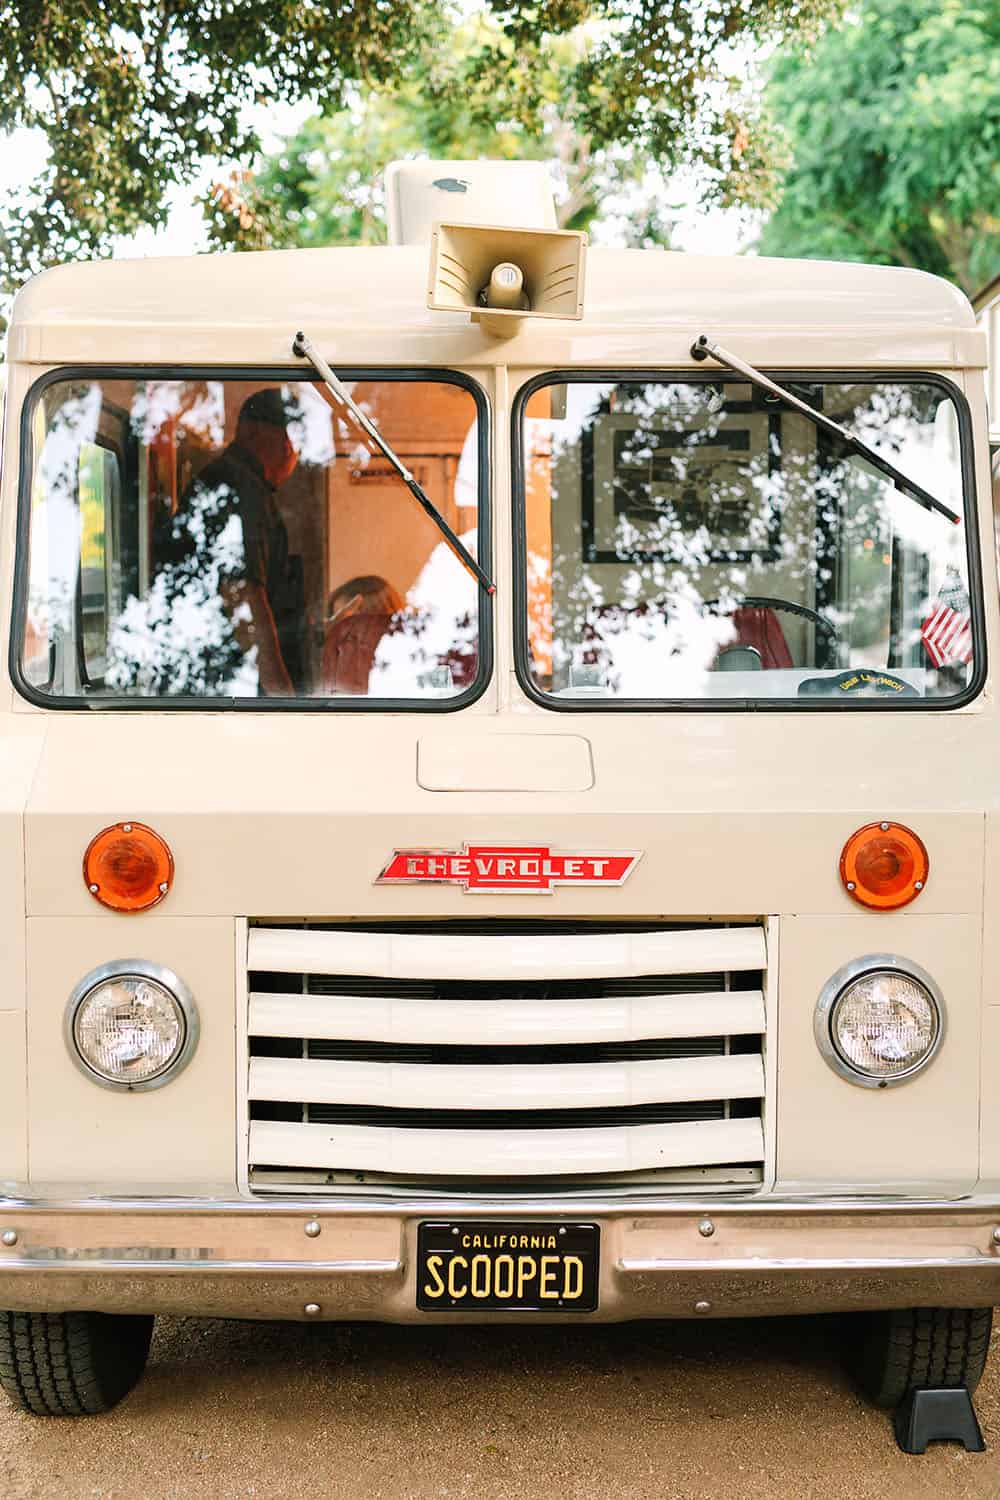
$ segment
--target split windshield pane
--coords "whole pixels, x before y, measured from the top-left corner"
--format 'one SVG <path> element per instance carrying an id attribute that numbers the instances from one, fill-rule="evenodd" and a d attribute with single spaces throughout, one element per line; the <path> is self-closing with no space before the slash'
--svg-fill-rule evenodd
<path id="1" fill-rule="evenodd" d="M 21 669 L 27 685 L 55 700 L 330 700 L 332 704 L 408 700 L 427 706 L 465 697 L 479 678 L 480 634 L 477 585 L 382 455 L 372 453 L 346 409 L 333 407 L 315 382 L 301 380 L 92 378 L 58 380 L 44 386 L 33 411 L 28 576 Z M 373 419 L 475 556 L 482 467 L 480 410 L 471 389 L 457 380 L 370 377 L 348 383 L 355 399 Z"/>
<path id="2" fill-rule="evenodd" d="M 792 700 L 811 703 L 955 698 L 966 690 L 975 672 L 966 530 L 898 491 L 888 479 L 802 416 L 740 379 L 553 380 L 535 388 L 521 406 L 528 661 L 523 667 L 533 688 L 557 701 Z M 795 381 L 791 388 L 803 400 L 848 428 L 961 516 L 965 514 L 957 408 L 943 384 L 919 379 Z"/>

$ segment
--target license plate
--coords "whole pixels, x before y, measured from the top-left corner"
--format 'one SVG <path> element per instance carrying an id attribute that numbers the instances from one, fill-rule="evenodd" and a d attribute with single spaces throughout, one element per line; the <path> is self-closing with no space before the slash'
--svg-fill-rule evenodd
<path id="1" fill-rule="evenodd" d="M 547 1222 L 448 1221 L 422 1222 L 418 1227 L 417 1264 L 417 1308 L 424 1311 L 480 1310 L 559 1311 L 593 1312 L 598 1305 L 599 1227 L 593 1224 Z"/>

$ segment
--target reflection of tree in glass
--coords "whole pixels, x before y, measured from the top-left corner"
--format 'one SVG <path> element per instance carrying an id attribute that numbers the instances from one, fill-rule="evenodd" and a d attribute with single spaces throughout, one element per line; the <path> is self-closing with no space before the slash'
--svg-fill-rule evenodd
<path id="1" fill-rule="evenodd" d="M 785 409 L 769 421 L 774 406 L 744 384 L 630 383 L 571 387 L 566 420 L 548 419 L 530 407 L 526 433 L 529 505 L 552 504 L 552 558 L 534 548 L 528 556 L 529 616 L 534 637 L 544 626 L 552 593 L 552 685 L 557 691 L 581 681 L 610 693 L 644 696 L 701 696 L 718 650 L 735 636 L 732 613 L 748 595 L 775 598 L 819 610 L 840 632 L 840 662 L 829 656 L 828 634 L 784 611 L 779 621 L 801 666 L 889 665 L 894 542 L 904 543 L 917 560 L 906 569 L 905 607 L 891 625 L 900 642 L 917 642 L 928 601 L 927 577 L 950 559 L 964 577 L 961 537 L 807 423 Z M 924 384 L 796 385 L 803 398 L 831 414 L 924 483 L 936 463 L 937 490 L 947 499 L 959 482 L 957 458 L 935 448 L 935 416 L 943 394 Z M 593 515 L 614 517 L 613 550 L 617 562 L 584 559 L 580 528 L 565 523 L 566 515 L 580 515 L 585 483 L 592 485 Z M 601 423 L 612 424 L 614 461 L 610 477 L 595 460 L 585 480 L 583 435 L 595 453 Z M 759 442 L 762 422 L 770 428 L 766 443 Z M 609 550 L 606 531 L 595 548 Z"/>
<path id="2" fill-rule="evenodd" d="M 79 506 L 79 477 L 81 448 L 96 438 L 101 407 L 101 387 L 94 383 L 65 392 L 61 387 L 57 405 L 47 412 L 47 429 L 36 476 L 45 517 L 48 548 L 40 569 L 32 566 L 29 582 L 29 610 L 41 635 L 47 627 L 50 642 L 56 646 L 60 637 L 71 637 L 75 628 L 75 604 L 79 582 L 81 547 L 81 522 Z"/>
<path id="3" fill-rule="evenodd" d="M 133 435 L 145 447 L 152 447 L 163 434 L 189 437 L 201 448 L 214 450 L 222 447 L 225 439 L 225 389 L 222 381 L 191 382 L 151 380 L 137 385 L 131 405 L 130 418 Z"/>
<path id="4" fill-rule="evenodd" d="M 227 483 L 212 487 L 196 484 L 186 504 L 169 522 L 156 549 L 161 565 L 145 598 L 130 597 L 110 635 L 106 681 L 109 690 L 159 696 L 256 694 L 258 684 L 252 651 L 243 656 L 221 594 L 222 584 L 242 578 L 245 564 L 243 535 L 239 512 L 239 498 Z"/>

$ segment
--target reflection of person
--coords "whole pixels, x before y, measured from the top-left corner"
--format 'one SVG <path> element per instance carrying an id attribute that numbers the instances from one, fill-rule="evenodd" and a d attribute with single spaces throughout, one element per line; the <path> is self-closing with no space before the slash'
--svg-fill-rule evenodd
<path id="1" fill-rule="evenodd" d="M 377 646 L 375 668 L 378 674 L 380 696 L 413 697 L 415 682 L 418 690 L 442 691 L 430 680 L 445 669 L 450 683 L 447 692 L 463 689 L 474 681 L 478 668 L 478 606 L 476 581 L 444 541 L 434 547 L 419 574 L 407 592 L 407 612 L 394 630 L 387 632 Z M 476 556 L 478 535 L 474 529 L 461 535 L 462 542 Z"/>
<path id="2" fill-rule="evenodd" d="M 368 694 L 370 677 L 378 644 L 404 610 L 404 599 L 384 578 L 377 575 L 361 575 L 339 586 L 331 595 L 327 632 L 322 659 L 322 691 L 328 695 L 340 693 L 363 695 Z"/>
<path id="3" fill-rule="evenodd" d="M 301 679 L 300 643 L 304 617 L 300 558 L 290 557 L 287 532 L 276 502 L 274 490 L 292 474 L 299 458 L 288 431 L 299 410 L 276 389 L 264 389 L 249 397 L 241 408 L 233 441 L 203 468 L 186 491 L 176 512 L 156 525 L 153 549 L 154 575 L 145 596 L 128 598 L 109 636 L 106 686 L 156 696 L 288 696 Z"/>
<path id="4" fill-rule="evenodd" d="M 198 474 L 181 508 L 197 512 L 202 497 L 223 497 L 223 507 L 212 506 L 215 519 L 228 519 L 234 510 L 239 517 L 243 544 L 243 564 L 231 567 L 220 581 L 220 591 L 230 615 L 239 645 L 244 654 L 256 645 L 259 689 L 268 696 L 288 696 L 294 692 L 289 660 L 301 616 L 301 589 L 296 569 L 291 565 L 287 530 L 276 503 L 275 490 L 290 477 L 298 462 L 298 453 L 288 434 L 289 414 L 279 389 L 260 390 L 243 402 L 233 442 Z"/>

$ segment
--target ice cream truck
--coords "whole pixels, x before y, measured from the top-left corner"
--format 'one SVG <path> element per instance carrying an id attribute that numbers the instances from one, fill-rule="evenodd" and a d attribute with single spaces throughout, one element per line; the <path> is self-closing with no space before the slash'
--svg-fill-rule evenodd
<path id="1" fill-rule="evenodd" d="M 557 226 L 547 186 L 531 165 L 418 161 L 388 172 L 389 245 L 63 266 L 37 277 L 18 295 L 10 327 L 2 472 L 0 801 L 0 1384 L 34 1414 L 91 1414 L 119 1401 L 142 1374 L 156 1314 L 314 1321 L 559 1323 L 836 1312 L 862 1389 L 888 1407 L 925 1388 L 971 1391 L 982 1374 L 1000 1278 L 1000 718 L 988 666 L 1000 643 L 981 329 L 955 287 L 910 269 L 599 248 Z"/>

